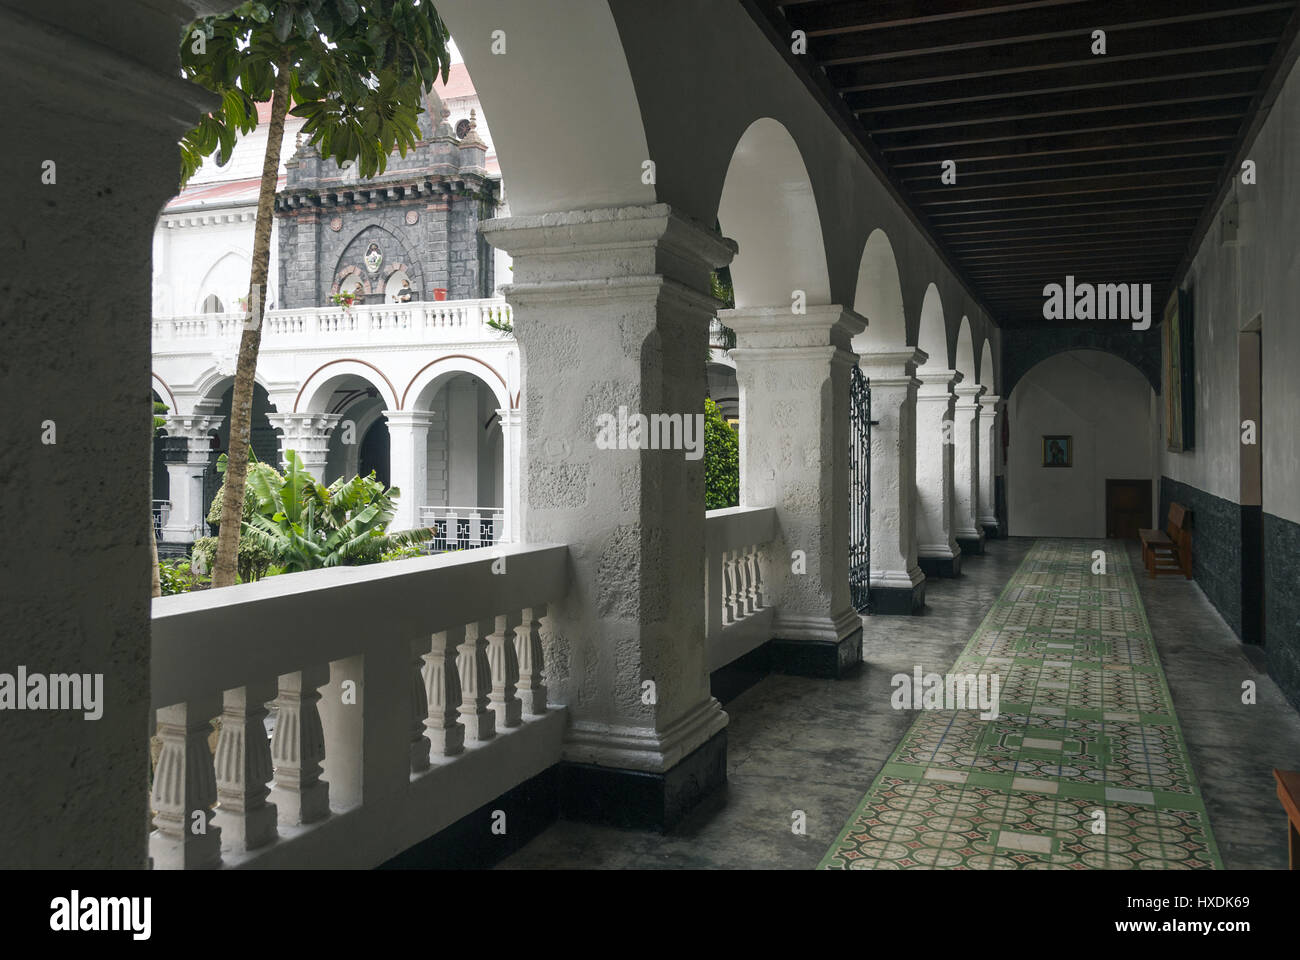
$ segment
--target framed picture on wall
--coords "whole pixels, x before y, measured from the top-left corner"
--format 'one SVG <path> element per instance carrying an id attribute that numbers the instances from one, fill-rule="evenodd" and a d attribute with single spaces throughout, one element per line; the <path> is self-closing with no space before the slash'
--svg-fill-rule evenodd
<path id="1" fill-rule="evenodd" d="M 1175 290 L 1165 308 L 1163 327 L 1165 364 L 1163 386 L 1166 408 L 1167 449 L 1172 452 L 1182 452 L 1193 448 L 1195 435 L 1194 357 L 1192 316 L 1190 291 Z"/>
<path id="2" fill-rule="evenodd" d="M 1042 467 L 1072 467 L 1072 455 L 1073 451 L 1072 436 L 1066 435 L 1042 435 Z"/>

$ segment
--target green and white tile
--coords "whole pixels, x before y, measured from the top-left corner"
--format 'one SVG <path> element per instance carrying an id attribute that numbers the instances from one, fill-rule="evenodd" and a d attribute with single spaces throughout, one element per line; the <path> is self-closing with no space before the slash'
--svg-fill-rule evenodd
<path id="1" fill-rule="evenodd" d="M 1001 682 L 999 718 L 984 722 L 975 711 L 921 711 L 820 866 L 825 869 L 1213 869 L 1222 865 L 1124 546 L 1106 541 L 1107 574 L 1091 573 L 1097 541 L 1037 540 L 953 667 L 953 673 L 998 673 Z"/>

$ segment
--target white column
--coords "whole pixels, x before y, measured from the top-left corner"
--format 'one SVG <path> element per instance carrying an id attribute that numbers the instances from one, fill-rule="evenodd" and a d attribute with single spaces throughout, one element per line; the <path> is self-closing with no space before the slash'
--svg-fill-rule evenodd
<path id="1" fill-rule="evenodd" d="M 954 406 L 953 453 L 954 459 L 955 525 L 957 538 L 963 553 L 977 555 L 983 552 L 984 533 L 978 517 L 979 443 L 978 439 L 979 407 L 978 398 L 986 388 L 978 385 L 959 384 L 954 389 L 957 398 Z"/>
<path id="2" fill-rule="evenodd" d="M 396 513 L 391 528 L 394 532 L 422 527 L 420 508 L 426 505 L 428 480 L 428 436 L 433 417 L 432 412 L 415 410 L 397 411 L 385 410 L 381 412 L 386 419 L 390 438 L 390 475 L 392 485 L 399 490 Z"/>
<path id="3" fill-rule="evenodd" d="M 522 539 L 565 544 L 569 547 L 570 583 L 568 595 L 548 607 L 553 642 L 548 650 L 546 684 L 553 702 L 567 705 L 569 719 L 563 759 L 625 771 L 661 773 L 662 824 L 675 823 L 685 811 L 677 783 L 693 783 L 691 803 L 725 780 L 725 714 L 710 693 L 704 638 L 703 460 L 690 449 L 633 449 L 626 434 L 612 446 L 600 441 L 602 416 L 676 414 L 689 418 L 693 435 L 704 417 L 706 328 L 717 304 L 707 294 L 708 269 L 729 262 L 736 246 L 663 204 L 492 219 L 480 225 L 487 240 L 513 257 L 514 283 L 506 289 L 523 360 Z M 576 797 L 584 816 L 605 817 L 591 796 Z"/>
<path id="4" fill-rule="evenodd" d="M 519 540 L 518 531 L 522 529 L 519 516 L 520 506 L 520 485 L 521 427 L 522 419 L 520 409 L 497 409 L 502 435 L 503 467 L 502 501 L 503 515 L 503 527 L 500 533 L 501 540 L 513 542 Z"/>
<path id="5" fill-rule="evenodd" d="M 783 671 L 836 678 L 861 661 L 861 617 L 851 604 L 848 581 L 849 489 L 848 477 L 850 369 L 857 359 L 851 351 L 851 339 L 865 328 L 866 320 L 840 305 L 808 306 L 805 314 L 793 314 L 787 305 L 722 311 L 718 316 L 736 332 L 737 346 L 731 353 L 736 362 L 740 409 L 740 505 L 776 507 L 779 533 L 769 550 L 780 561 L 765 579 L 779 591 L 773 628 L 774 650 Z"/>
<path id="6" fill-rule="evenodd" d="M 997 424 L 1002 399 L 995 395 L 984 395 L 979 398 L 980 412 L 978 431 L 980 448 L 979 453 L 978 516 L 981 527 L 988 537 L 997 537 L 999 523 L 996 511 L 995 488 L 998 443 Z"/>
<path id="7" fill-rule="evenodd" d="M 860 355 L 859 366 L 869 382 L 871 401 L 870 529 L 871 601 L 874 614 L 912 614 L 924 607 L 925 577 L 919 566 L 915 528 L 916 504 L 915 464 L 916 448 L 916 399 L 920 381 L 915 378 L 916 367 L 929 357 L 916 347 L 896 352 L 874 352 Z"/>
<path id="8" fill-rule="evenodd" d="M 458 377 L 445 388 L 447 415 L 448 470 L 448 505 L 464 508 L 478 507 L 478 484 L 479 442 L 481 427 L 479 416 L 477 381 L 470 377 Z"/>
<path id="9" fill-rule="evenodd" d="M 210 432 L 219 428 L 225 417 L 206 415 L 172 415 L 167 418 L 166 430 L 169 437 L 185 438 L 187 446 L 185 462 L 168 462 L 170 512 L 167 523 L 163 528 L 163 541 L 178 543 L 189 543 L 201 536 L 205 519 L 203 507 L 203 484 L 211 459 Z"/>
<path id="10" fill-rule="evenodd" d="M 284 466 L 287 451 L 292 450 L 296 452 L 307 470 L 319 481 L 324 481 L 330 435 L 341 419 L 340 414 L 303 413 L 268 413 L 267 417 L 272 427 L 280 431 L 281 461 Z M 360 437 L 354 437 L 354 442 L 360 443 Z"/>
<path id="11" fill-rule="evenodd" d="M 921 367 L 917 372 L 918 381 L 916 467 L 918 563 L 928 576 L 953 577 L 960 575 L 961 551 L 956 539 L 954 519 L 954 398 L 951 387 L 963 377 L 958 371 Z"/>

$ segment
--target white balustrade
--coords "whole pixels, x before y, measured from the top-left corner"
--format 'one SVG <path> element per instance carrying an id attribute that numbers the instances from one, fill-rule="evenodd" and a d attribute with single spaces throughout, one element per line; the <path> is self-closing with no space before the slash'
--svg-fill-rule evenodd
<path id="1" fill-rule="evenodd" d="M 765 592 L 763 571 L 765 547 L 775 536 L 776 517 L 774 508 L 738 507 L 705 512 L 706 563 L 706 636 L 709 671 L 717 670 L 770 640 L 773 609 Z"/>
<path id="2" fill-rule="evenodd" d="M 154 774 L 150 852 L 154 868 L 255 867 L 375 867 L 558 762 L 566 719 L 564 707 L 546 707 L 540 629 L 546 608 L 566 591 L 567 550 L 562 546 L 501 545 L 493 549 L 278 576 L 243 585 L 154 599 L 151 698 L 163 747 Z M 265 703 L 273 698 L 274 733 L 267 739 Z M 220 714 L 221 728 L 215 752 L 209 746 L 213 719 Z"/>
<path id="3" fill-rule="evenodd" d="M 421 527 L 434 529 L 434 537 L 428 542 L 428 549 L 432 552 L 450 551 L 486 547 L 501 541 L 504 528 L 504 508 L 486 507 L 424 506 L 419 509 Z"/>
<path id="4" fill-rule="evenodd" d="M 270 347 L 278 341 L 322 341 L 329 344 L 467 342 L 502 340 L 511 336 L 487 325 L 489 319 L 508 325 L 511 321 L 511 309 L 503 298 L 415 302 L 408 304 L 385 303 L 270 310 L 263 317 L 263 341 Z M 246 315 L 234 313 L 162 317 L 153 318 L 154 352 L 193 349 L 191 345 L 169 347 L 169 341 L 218 340 L 237 337 L 243 329 Z"/>

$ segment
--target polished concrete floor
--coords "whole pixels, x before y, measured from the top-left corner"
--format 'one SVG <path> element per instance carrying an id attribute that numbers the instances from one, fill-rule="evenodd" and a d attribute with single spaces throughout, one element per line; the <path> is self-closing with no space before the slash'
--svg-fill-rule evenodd
<path id="1" fill-rule="evenodd" d="M 966 559 L 962 578 L 927 583 L 927 611 L 917 616 L 864 618 L 864 668 L 848 680 L 824 681 L 777 675 L 766 678 L 728 704 L 728 786 L 669 835 L 661 835 L 560 821 L 500 865 L 506 868 L 760 868 L 811 869 L 816 867 L 915 718 L 913 712 L 890 709 L 891 677 L 917 666 L 942 673 L 953 663 L 1027 553 L 1032 540 L 989 541 L 987 555 Z M 1226 868 L 1286 866 L 1285 825 L 1269 773 L 1273 765 L 1295 767 L 1300 759 L 1300 720 L 1265 674 L 1255 668 L 1235 638 L 1195 585 L 1184 580 L 1139 578 L 1144 603 Z M 1241 705 L 1241 681 L 1249 679 L 1257 683 L 1257 704 Z M 806 830 L 797 835 L 791 825 L 800 814 Z"/>

